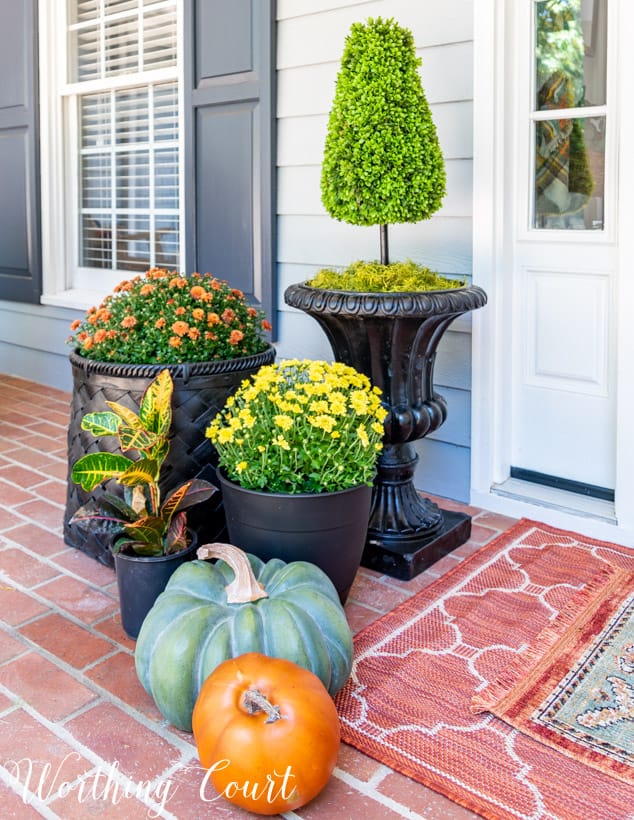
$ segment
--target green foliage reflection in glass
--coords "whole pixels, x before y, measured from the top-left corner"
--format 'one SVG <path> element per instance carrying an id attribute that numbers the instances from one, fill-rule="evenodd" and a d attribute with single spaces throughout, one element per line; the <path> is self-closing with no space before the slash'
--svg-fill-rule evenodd
<path id="1" fill-rule="evenodd" d="M 564 75 L 571 84 L 572 92 L 569 99 L 565 100 L 565 107 L 575 107 L 583 104 L 585 83 L 584 72 L 584 40 L 581 19 L 581 0 L 546 0 L 536 3 L 536 52 L 537 90 L 555 73 Z M 537 105 L 539 108 L 548 106 Z"/>

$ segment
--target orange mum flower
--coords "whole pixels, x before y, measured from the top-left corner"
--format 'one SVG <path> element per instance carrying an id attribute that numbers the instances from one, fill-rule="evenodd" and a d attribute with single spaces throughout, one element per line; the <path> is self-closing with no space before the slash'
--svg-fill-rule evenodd
<path id="1" fill-rule="evenodd" d="M 181 316 L 179 315 L 183 315 L 187 312 L 186 311 L 185 307 L 181 306 L 180 306 L 175 310 L 175 314 Z"/>
<path id="2" fill-rule="evenodd" d="M 244 294 L 241 290 L 234 288 L 233 288 L 231 292 L 236 297 L 240 299 L 244 298 Z"/>
<path id="3" fill-rule="evenodd" d="M 200 331 L 198 328 L 194 327 L 190 328 L 187 335 L 193 341 L 197 340 L 198 339 L 200 335 Z"/>
<path id="4" fill-rule="evenodd" d="M 132 316 L 126 316 L 121 322 L 121 327 L 128 329 L 132 328 L 138 324 L 136 317 Z"/>
<path id="5" fill-rule="evenodd" d="M 80 327 L 81 323 L 81 319 L 76 319 L 71 323 L 70 328 L 72 331 L 76 330 Z"/>
<path id="6" fill-rule="evenodd" d="M 207 321 L 208 325 L 212 326 L 220 323 L 220 318 L 217 313 L 213 312 L 211 312 L 207 314 Z"/>
<path id="7" fill-rule="evenodd" d="M 169 343 L 172 347 L 177 348 L 181 346 L 182 342 L 180 338 L 176 336 L 173 336 L 169 338 Z"/>
<path id="8" fill-rule="evenodd" d="M 106 339 L 107 335 L 107 333 L 105 329 L 100 329 L 95 332 L 94 337 L 94 341 L 97 345 L 98 344 L 102 342 Z"/>
<path id="9" fill-rule="evenodd" d="M 93 347 L 94 341 L 93 343 L 93 338 L 90 336 L 86 336 L 88 337 L 84 340 L 83 345 L 84 350 L 89 350 Z"/>
<path id="10" fill-rule="evenodd" d="M 195 320 L 200 321 L 205 318 L 205 313 L 203 309 L 201 308 L 194 308 L 192 311 L 192 316 Z"/>
<path id="11" fill-rule="evenodd" d="M 247 314 L 252 318 L 253 318 L 257 317 L 258 313 L 256 309 L 250 306 L 247 310 Z"/>
<path id="12" fill-rule="evenodd" d="M 244 334 L 241 331 L 233 329 L 231 332 L 229 339 L 229 343 L 233 345 L 237 345 L 244 338 Z"/>
<path id="13" fill-rule="evenodd" d="M 177 336 L 181 337 L 187 334 L 189 330 L 189 326 L 187 322 L 181 321 L 177 321 L 172 324 L 171 329 Z"/>
<path id="14" fill-rule="evenodd" d="M 159 329 L 163 329 L 164 328 L 166 324 L 166 320 L 164 317 L 160 317 L 155 323 L 155 328 Z"/>
<path id="15" fill-rule="evenodd" d="M 148 284 L 143 285 L 140 290 L 140 295 L 142 296 L 146 296 L 153 292 L 155 289 L 155 285 L 150 283 L 146 283 Z"/>
<path id="16" fill-rule="evenodd" d="M 199 285 L 194 285 L 190 290 L 190 294 L 192 298 L 197 299 L 202 299 L 206 293 L 205 288 Z"/>
<path id="17" fill-rule="evenodd" d="M 262 319 L 261 325 L 262 329 L 268 331 L 272 330 L 272 326 L 270 322 L 268 320 L 264 319 L 263 321 Z"/>
<path id="18" fill-rule="evenodd" d="M 230 308 L 226 308 L 223 312 L 221 317 L 223 321 L 227 324 L 231 323 L 235 318 L 235 311 Z"/>

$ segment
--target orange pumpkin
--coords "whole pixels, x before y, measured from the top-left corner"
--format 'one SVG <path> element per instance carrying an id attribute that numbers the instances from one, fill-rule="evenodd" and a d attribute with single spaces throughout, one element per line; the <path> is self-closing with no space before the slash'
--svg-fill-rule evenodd
<path id="1" fill-rule="evenodd" d="M 192 719 L 193 732 L 201 763 L 208 770 L 200 796 L 210 802 L 216 798 L 207 786 L 210 782 L 219 795 L 233 803 L 258 814 L 271 815 L 295 809 L 307 803 L 325 787 L 336 763 L 340 741 L 340 724 L 335 706 L 325 687 L 315 674 L 285 659 L 273 658 L 257 653 L 248 653 L 221 663 L 204 682 L 194 707 Z"/>

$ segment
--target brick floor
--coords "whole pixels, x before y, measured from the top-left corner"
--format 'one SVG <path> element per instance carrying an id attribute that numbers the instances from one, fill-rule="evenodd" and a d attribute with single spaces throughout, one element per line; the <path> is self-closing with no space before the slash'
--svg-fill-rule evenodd
<path id="1" fill-rule="evenodd" d="M 134 671 L 134 643 L 121 631 L 114 572 L 64 544 L 62 530 L 66 470 L 65 443 L 69 394 L 0 374 L 0 722 L 0 801 L 3 817 L 132 818 L 152 816 L 190 820 L 201 818 L 245 818 L 252 815 L 231 806 L 208 789 L 201 791 L 204 776 L 191 737 L 168 726 L 142 688 Z M 459 820 L 477 816 L 352 748 L 342 745 L 336 770 L 325 790 L 311 803 L 295 813 L 301 818 L 437 818 Z M 401 582 L 361 568 L 345 610 L 355 632 L 439 577 L 511 524 L 513 519 L 437 498 L 445 508 L 464 509 L 474 516 L 472 539 L 410 582 Z M 30 779 L 27 770 L 28 760 L 33 762 Z M 11 761 L 23 761 L 18 769 Z"/>

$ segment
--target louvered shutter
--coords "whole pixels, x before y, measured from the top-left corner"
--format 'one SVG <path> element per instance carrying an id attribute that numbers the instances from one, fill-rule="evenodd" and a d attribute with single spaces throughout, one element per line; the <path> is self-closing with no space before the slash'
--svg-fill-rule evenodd
<path id="1" fill-rule="evenodd" d="M 41 291 L 41 265 L 39 203 L 39 171 L 37 123 L 37 39 L 36 35 L 37 5 L 36 0 L 0 0 L 0 266 L 0 298 L 24 302 L 38 302 Z"/>
<path id="2" fill-rule="evenodd" d="M 185 245 L 188 270 L 209 271 L 242 289 L 254 303 L 259 303 L 273 321 L 275 208 L 273 195 L 274 143 L 274 61 L 275 3 L 271 0 L 185 0 L 185 144 L 186 208 Z"/>

